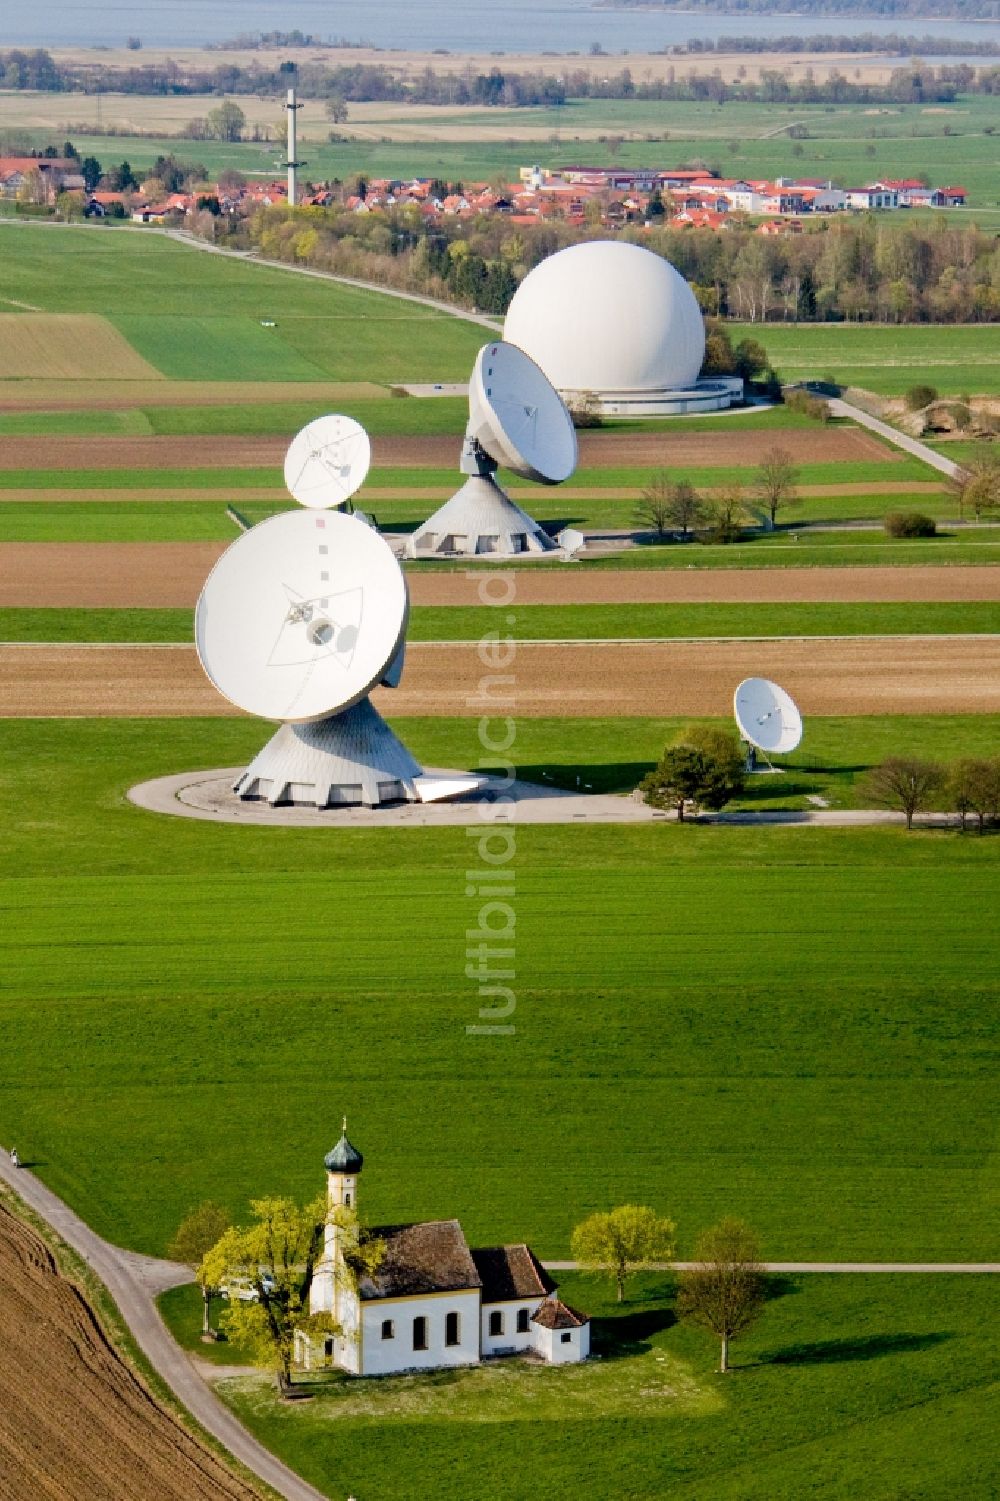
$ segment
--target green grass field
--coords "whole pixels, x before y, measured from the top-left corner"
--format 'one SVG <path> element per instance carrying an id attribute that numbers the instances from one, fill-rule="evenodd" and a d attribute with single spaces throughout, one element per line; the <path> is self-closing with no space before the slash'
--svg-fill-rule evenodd
<path id="1" fill-rule="evenodd" d="M 93 231 L 91 226 L 57 229 L 6 222 L 0 228 L 0 298 L 27 302 L 44 312 L 96 312 L 111 318 L 141 355 L 172 379 L 317 381 L 322 379 L 457 380 L 466 378 L 484 331 L 463 320 L 414 303 L 199 252 L 160 237 L 126 229 Z M 114 378 L 115 370 L 96 370 L 94 380 Z M 260 320 L 275 320 L 275 328 L 262 328 Z"/>
<path id="2" fill-rule="evenodd" d="M 840 383 L 861 386 L 880 393 L 901 393 L 915 384 L 930 383 L 945 395 L 1000 393 L 1000 342 L 995 325 L 926 326 L 908 325 L 889 327 L 867 324 L 753 324 L 729 326 L 734 339 L 744 335 L 761 340 L 784 380 L 832 378 Z"/>
<path id="3" fill-rule="evenodd" d="M 131 782 L 188 766 L 236 765 L 262 741 L 262 726 L 246 721 L 3 722 L 3 789 L 10 816 L 0 861 L 4 959 L 0 989 L 0 1131 L 97 1230 L 120 1243 L 159 1252 L 190 1205 L 211 1196 L 242 1212 L 249 1196 L 273 1191 L 312 1194 L 322 1156 L 345 1109 L 373 1166 L 365 1206 L 376 1219 L 460 1214 L 474 1239 L 529 1237 L 543 1254 L 565 1253 L 572 1223 L 595 1205 L 632 1198 L 664 1204 L 679 1218 L 683 1246 L 698 1226 L 729 1210 L 758 1224 L 770 1257 L 982 1259 L 992 1254 L 996 1202 L 992 1010 L 999 961 L 988 920 L 995 884 L 995 840 L 903 832 L 646 827 L 524 829 L 517 833 L 517 1035 L 470 1037 L 480 1003 L 464 954 L 479 905 L 463 894 L 476 854 L 464 829 L 407 833 L 240 829 L 142 814 L 123 800 Z M 516 758 L 525 771 L 631 786 L 673 728 L 666 722 L 539 723 L 520 727 Z M 995 746 L 995 723 L 979 721 L 824 722 L 802 747 L 850 784 L 868 757 L 912 745 L 953 754 Z M 427 764 L 475 764 L 475 727 L 464 721 L 408 721 L 406 740 Z"/>
<path id="4" fill-rule="evenodd" d="M 509 620 L 510 634 L 521 640 L 547 640 L 854 635 L 989 634 L 1000 632 L 1000 605 L 988 603 L 931 603 L 816 604 L 668 605 L 661 604 L 627 605 L 521 606 Z M 192 639 L 192 611 L 183 609 L 87 608 L 0 608 L 0 641 L 79 642 L 178 642 Z M 411 607 L 407 634 L 410 641 L 478 641 L 496 628 L 495 613 L 489 607 Z"/>
<path id="5" fill-rule="evenodd" d="M 728 1377 L 716 1375 L 717 1353 L 709 1337 L 677 1323 L 670 1280 L 649 1275 L 636 1279 L 625 1306 L 610 1302 L 606 1285 L 577 1275 L 563 1275 L 561 1290 L 569 1301 L 592 1312 L 594 1344 L 602 1360 L 559 1370 L 508 1360 L 462 1372 L 361 1381 L 335 1377 L 308 1383 L 313 1401 L 280 1403 L 260 1377 L 229 1379 L 220 1392 L 248 1426 L 328 1496 L 391 1496 L 394 1501 L 424 1501 L 430 1476 L 440 1501 L 485 1501 L 501 1492 L 510 1501 L 607 1501 L 798 1501 L 807 1496 L 853 1501 L 859 1498 L 965 1498 L 986 1501 L 996 1493 L 999 1467 L 987 1436 L 1000 1419 L 997 1396 L 998 1360 L 989 1328 L 997 1307 L 993 1278 L 819 1276 L 774 1278 L 760 1323 L 734 1350 L 736 1367 Z"/>

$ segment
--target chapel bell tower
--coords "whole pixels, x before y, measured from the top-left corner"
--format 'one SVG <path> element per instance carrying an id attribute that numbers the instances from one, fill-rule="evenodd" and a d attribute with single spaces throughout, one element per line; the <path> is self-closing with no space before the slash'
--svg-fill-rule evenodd
<path id="1" fill-rule="evenodd" d="M 356 1212 L 357 1206 L 358 1179 L 363 1166 L 363 1157 L 347 1139 L 347 1120 L 344 1116 L 341 1138 L 325 1157 L 324 1162 L 328 1178 L 328 1201 L 330 1208 L 343 1208 Z"/>

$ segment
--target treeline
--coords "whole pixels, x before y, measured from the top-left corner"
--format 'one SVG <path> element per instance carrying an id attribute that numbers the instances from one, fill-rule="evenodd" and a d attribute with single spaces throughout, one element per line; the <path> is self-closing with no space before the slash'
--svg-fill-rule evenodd
<path id="1" fill-rule="evenodd" d="M 385 101 L 490 107 L 556 107 L 571 99 L 600 98 L 676 101 L 699 100 L 805 104 L 815 103 L 892 104 L 917 102 L 949 103 L 962 93 L 1000 94 L 1000 67 L 976 69 L 967 64 L 928 66 L 917 61 L 894 70 L 885 83 L 851 80 L 835 69 L 824 80 L 808 76 L 791 81 L 779 70 L 765 70 L 759 80 L 723 80 L 720 74 L 684 73 L 671 65 L 665 78 L 636 81 L 628 67 L 598 78 L 585 69 L 568 67 L 559 77 L 542 71 L 512 72 L 497 66 L 484 73 L 467 68 L 460 72 L 436 71 L 431 65 L 412 76 L 395 66 L 361 63 L 330 67 L 321 63 L 228 64 L 202 69 L 170 61 L 119 68 L 78 62 L 56 63 L 45 50 L 13 50 L 0 53 L 0 88 L 48 92 L 109 91 L 149 96 L 181 96 L 195 94 L 279 96 L 294 82 L 306 98 L 352 102 Z"/>
<path id="2" fill-rule="evenodd" d="M 1000 321 L 1000 248 L 995 238 L 970 226 L 864 219 L 827 222 L 821 229 L 795 237 L 763 238 L 748 228 L 732 228 L 725 233 L 678 228 L 626 229 L 621 233 L 664 256 L 689 280 L 705 314 L 753 323 L 847 321 L 956 323 Z M 503 314 L 522 277 L 548 255 L 567 245 L 608 231 L 600 225 L 583 231 L 564 224 L 513 225 L 500 213 L 469 220 L 444 219 L 428 227 L 412 207 L 359 214 L 339 206 L 290 210 L 284 205 L 261 210 L 247 225 L 205 224 L 210 235 L 243 234 L 266 256 L 312 265 L 318 268 L 448 300 L 489 313 Z"/>
<path id="3" fill-rule="evenodd" d="M 996 19 L 996 0 L 807 0 L 807 4 L 800 0 L 661 0 L 658 5 L 655 0 L 602 0 L 606 8 L 698 12 L 730 15 L 734 14 L 818 17 L 901 18 L 919 17 L 952 18 L 962 20 Z"/>
<path id="4" fill-rule="evenodd" d="M 827 33 L 805 36 L 793 34 L 767 38 L 765 43 L 759 35 L 726 35 L 716 38 L 695 38 L 672 49 L 690 55 L 746 53 L 832 53 L 876 54 L 900 57 L 923 57 L 929 55 L 950 55 L 991 57 L 1000 55 L 1000 43 L 992 40 L 975 40 L 911 34 L 865 32 L 853 35 Z"/>

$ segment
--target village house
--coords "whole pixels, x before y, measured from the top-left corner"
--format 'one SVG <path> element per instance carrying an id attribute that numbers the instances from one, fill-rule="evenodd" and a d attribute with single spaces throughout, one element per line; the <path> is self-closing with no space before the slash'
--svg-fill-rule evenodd
<path id="1" fill-rule="evenodd" d="M 584 1361 L 590 1353 L 590 1320 L 558 1299 L 555 1283 L 526 1244 L 470 1249 L 458 1220 L 372 1227 L 369 1233 L 384 1243 L 385 1255 L 375 1274 L 355 1280 L 345 1274 L 343 1231 L 332 1215 L 310 1291 L 310 1313 L 330 1313 L 343 1329 L 341 1336 L 296 1333 L 295 1360 L 307 1371 L 329 1366 L 366 1376 L 473 1365 L 493 1356 L 525 1355 L 554 1364 Z M 331 1211 L 356 1211 L 363 1156 L 347 1139 L 345 1120 L 341 1138 L 325 1158 L 328 1203 Z"/>

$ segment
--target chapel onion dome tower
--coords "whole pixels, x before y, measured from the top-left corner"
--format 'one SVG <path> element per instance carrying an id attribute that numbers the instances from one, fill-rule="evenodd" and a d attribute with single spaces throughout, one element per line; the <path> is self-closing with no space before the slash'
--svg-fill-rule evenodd
<path id="1" fill-rule="evenodd" d="M 363 1156 L 351 1143 L 347 1136 L 347 1123 L 346 1115 L 343 1121 L 341 1138 L 325 1156 L 324 1163 L 328 1177 L 328 1196 L 331 1206 L 341 1206 L 348 1209 L 357 1208 L 357 1180 L 363 1166 Z"/>
<path id="2" fill-rule="evenodd" d="M 600 240 L 573 245 L 545 259 L 527 275 L 509 305 L 502 337 L 528 354 L 541 368 L 570 407 L 589 395 L 604 415 L 657 416 L 723 409 L 742 399 L 743 381 L 734 377 L 699 378 L 705 351 L 704 321 L 695 296 L 685 278 L 664 258 L 628 241 Z"/>
<path id="3" fill-rule="evenodd" d="M 337 1143 L 325 1156 L 324 1164 L 328 1172 L 344 1175 L 356 1176 L 361 1172 L 363 1165 L 363 1156 L 349 1141 L 347 1135 L 347 1121 L 345 1116 L 343 1124 L 341 1137 Z"/>

